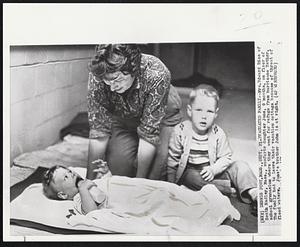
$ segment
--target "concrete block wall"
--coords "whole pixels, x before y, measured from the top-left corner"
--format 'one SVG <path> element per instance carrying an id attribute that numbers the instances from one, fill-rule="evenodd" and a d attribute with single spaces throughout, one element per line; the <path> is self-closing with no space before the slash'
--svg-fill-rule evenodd
<path id="1" fill-rule="evenodd" d="M 10 114 L 11 124 L 11 165 L 14 158 L 22 153 L 42 149 L 59 141 L 59 131 L 69 123 L 76 115 L 79 111 L 86 111 L 86 103 L 88 72 L 87 65 L 94 51 L 94 46 L 13 46 L 10 51 L 10 82 L 11 110 Z"/>

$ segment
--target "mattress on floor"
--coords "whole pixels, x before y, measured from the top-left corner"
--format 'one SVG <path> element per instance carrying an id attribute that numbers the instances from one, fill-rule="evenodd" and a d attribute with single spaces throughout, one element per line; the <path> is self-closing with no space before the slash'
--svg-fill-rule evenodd
<path id="1" fill-rule="evenodd" d="M 11 226 L 11 235 L 25 236 L 29 235 L 33 235 L 38 234 L 34 231 L 39 229 L 39 235 L 49 235 L 50 233 L 59 234 L 74 234 L 74 232 L 69 230 L 50 226 L 28 220 L 23 220 L 10 218 L 11 225 L 18 225 L 17 229 Z M 233 206 L 239 211 L 241 215 L 241 219 L 238 221 L 228 221 L 224 222 L 225 224 L 233 227 L 241 233 L 257 233 L 257 218 L 250 214 L 250 205 L 242 203 L 235 197 L 231 197 L 230 200 Z M 19 183 L 11 187 L 10 192 L 10 202 L 14 201 L 26 188 L 33 184 L 40 183 L 40 179 L 43 173 L 47 168 L 43 167 L 38 167 L 33 174 L 32 174 L 27 178 Z M 76 231 L 76 234 L 87 234 L 87 232 L 80 232 Z M 31 231 L 30 228 L 34 228 L 36 230 Z M 21 212 L 22 217 L 25 216 Z M 79 169 L 85 169 L 83 168 L 76 168 Z M 93 231 L 88 233 L 94 233 Z"/>

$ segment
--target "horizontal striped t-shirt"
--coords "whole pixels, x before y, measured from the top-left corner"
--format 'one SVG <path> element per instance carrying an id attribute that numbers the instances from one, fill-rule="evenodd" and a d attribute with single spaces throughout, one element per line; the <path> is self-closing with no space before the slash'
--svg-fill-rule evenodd
<path id="1" fill-rule="evenodd" d="M 208 145 L 208 135 L 200 135 L 194 132 L 193 133 L 192 141 L 191 143 L 191 147 L 188 160 L 188 163 L 190 163 L 194 165 L 199 165 L 203 164 L 207 165 L 208 162 L 209 164 Z"/>

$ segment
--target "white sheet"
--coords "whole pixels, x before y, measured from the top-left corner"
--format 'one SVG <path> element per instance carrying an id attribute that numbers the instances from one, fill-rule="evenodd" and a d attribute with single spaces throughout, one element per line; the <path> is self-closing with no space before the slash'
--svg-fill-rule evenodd
<path id="1" fill-rule="evenodd" d="M 238 211 L 231 205 L 229 199 L 221 194 L 213 185 L 206 185 L 200 192 L 195 192 L 179 186 L 166 182 L 143 179 L 114 176 L 96 181 L 99 187 L 108 194 L 109 200 L 109 208 L 94 211 L 84 216 L 77 213 L 74 209 L 73 201 L 57 201 L 48 199 L 42 194 L 42 184 L 34 184 L 29 187 L 17 198 L 11 204 L 11 218 L 27 220 L 51 226 L 75 230 L 89 230 L 101 232 L 117 232 L 130 234 L 173 235 L 230 235 L 238 233 L 230 226 L 219 226 L 227 216 L 239 219 L 240 215 Z M 86 171 L 82 168 L 73 168 L 82 174 Z M 71 214 L 71 210 L 75 211 L 76 215 Z"/>

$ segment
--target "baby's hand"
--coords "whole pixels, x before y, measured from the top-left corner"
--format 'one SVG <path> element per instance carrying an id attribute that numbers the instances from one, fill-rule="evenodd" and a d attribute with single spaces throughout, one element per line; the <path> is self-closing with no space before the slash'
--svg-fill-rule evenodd
<path id="1" fill-rule="evenodd" d="M 106 161 L 103 161 L 102 159 L 98 159 L 94 161 L 93 160 L 92 164 L 97 166 L 97 168 L 92 171 L 98 174 L 96 176 L 97 179 L 102 177 L 103 176 L 110 171 L 109 170 L 109 169 Z"/>
<path id="2" fill-rule="evenodd" d="M 78 188 L 80 189 L 78 190 L 88 190 L 92 187 L 97 185 L 91 180 L 87 179 L 84 180 L 80 183 Z"/>
<path id="3" fill-rule="evenodd" d="M 207 167 L 204 167 L 202 171 L 201 170 L 200 174 L 205 181 L 209 182 L 213 180 L 214 178 L 214 174 L 212 168 L 209 166 L 205 166 Z"/>

